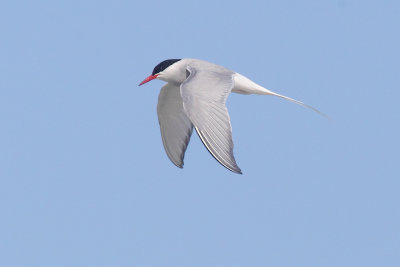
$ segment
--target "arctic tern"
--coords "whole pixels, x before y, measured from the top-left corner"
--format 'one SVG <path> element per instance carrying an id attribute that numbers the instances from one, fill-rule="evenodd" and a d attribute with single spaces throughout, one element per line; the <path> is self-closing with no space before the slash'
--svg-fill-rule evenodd
<path id="1" fill-rule="evenodd" d="M 168 82 L 161 89 L 158 99 L 157 111 L 163 144 L 169 158 L 178 168 L 183 168 L 184 155 L 194 128 L 206 148 L 217 161 L 226 168 L 235 173 L 243 174 L 235 161 L 233 150 L 232 132 L 229 114 L 225 104 L 228 96 L 232 92 L 242 94 L 253 94 L 277 96 L 309 108 L 323 115 L 320 111 L 299 101 L 271 91 L 259 85 L 242 75 L 226 68 L 203 60 L 187 58 L 183 59 L 170 59 L 163 61 L 156 66 L 151 75 L 141 82 L 139 86 L 144 84 L 154 79 L 158 79 Z"/>

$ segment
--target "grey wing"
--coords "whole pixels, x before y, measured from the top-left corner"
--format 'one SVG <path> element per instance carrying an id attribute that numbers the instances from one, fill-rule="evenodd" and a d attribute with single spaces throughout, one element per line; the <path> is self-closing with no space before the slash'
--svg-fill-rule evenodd
<path id="1" fill-rule="evenodd" d="M 232 131 L 228 111 L 225 104 L 226 100 L 234 85 L 233 74 L 230 70 L 210 70 L 206 68 L 198 68 L 191 66 L 187 66 L 187 79 L 181 85 L 181 93 L 183 101 L 184 110 L 192 122 L 200 138 L 208 150 L 217 161 L 225 167 L 235 173 L 242 173 L 235 160 L 233 153 Z"/>
<path id="2" fill-rule="evenodd" d="M 164 148 L 170 160 L 178 167 L 182 168 L 184 163 L 183 162 L 185 152 L 193 130 L 193 126 L 190 120 L 185 113 L 183 109 L 183 105 L 179 87 L 168 83 L 163 86 L 160 92 L 158 100 L 157 111 Z"/>

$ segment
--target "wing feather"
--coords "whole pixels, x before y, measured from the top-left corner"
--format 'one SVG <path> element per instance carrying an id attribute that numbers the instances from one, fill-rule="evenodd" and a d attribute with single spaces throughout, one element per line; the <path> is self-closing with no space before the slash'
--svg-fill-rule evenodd
<path id="1" fill-rule="evenodd" d="M 185 112 L 193 124 L 200 138 L 207 149 L 216 160 L 225 167 L 235 173 L 242 173 L 235 160 L 233 150 L 232 131 L 228 111 L 225 104 L 228 96 L 234 86 L 233 75 L 234 73 L 222 67 L 211 64 L 208 66 L 200 68 L 193 66 L 187 66 L 188 77 L 181 85 L 181 94 L 183 101 L 183 107 Z"/>
<path id="2" fill-rule="evenodd" d="M 157 110 L 163 144 L 166 152 L 170 160 L 178 167 L 182 168 L 184 163 L 183 161 L 185 152 L 189 142 L 193 129 L 193 125 L 183 109 L 183 105 L 179 87 L 169 83 L 163 86 L 160 92 L 158 101 Z"/>

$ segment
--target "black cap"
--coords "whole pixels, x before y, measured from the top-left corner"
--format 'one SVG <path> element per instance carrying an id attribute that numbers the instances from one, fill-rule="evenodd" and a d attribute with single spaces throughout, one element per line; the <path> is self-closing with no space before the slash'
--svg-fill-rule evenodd
<path id="1" fill-rule="evenodd" d="M 168 59 L 163 61 L 156 66 L 155 67 L 153 70 L 152 75 L 154 75 L 160 72 L 161 72 L 167 68 L 171 65 L 182 59 Z"/>

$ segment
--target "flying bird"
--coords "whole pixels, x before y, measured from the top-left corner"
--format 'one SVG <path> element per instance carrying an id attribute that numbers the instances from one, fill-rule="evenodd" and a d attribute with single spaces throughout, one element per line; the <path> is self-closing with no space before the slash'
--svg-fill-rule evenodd
<path id="1" fill-rule="evenodd" d="M 273 92 L 259 85 L 242 75 L 226 68 L 203 60 L 187 58 L 183 59 L 170 59 L 163 61 L 154 67 L 152 74 L 142 81 L 139 85 L 140 86 L 154 79 L 158 79 L 168 82 L 161 89 L 158 99 L 157 111 L 163 144 L 169 158 L 178 168 L 183 168 L 184 155 L 194 128 L 206 148 L 219 163 L 232 172 L 242 174 L 241 170 L 238 166 L 234 157 L 233 150 L 232 131 L 229 114 L 225 104 L 228 96 L 232 92 L 242 94 L 253 94 L 277 96 L 311 109 L 323 115 L 321 112 L 312 107 L 294 99 Z"/>

